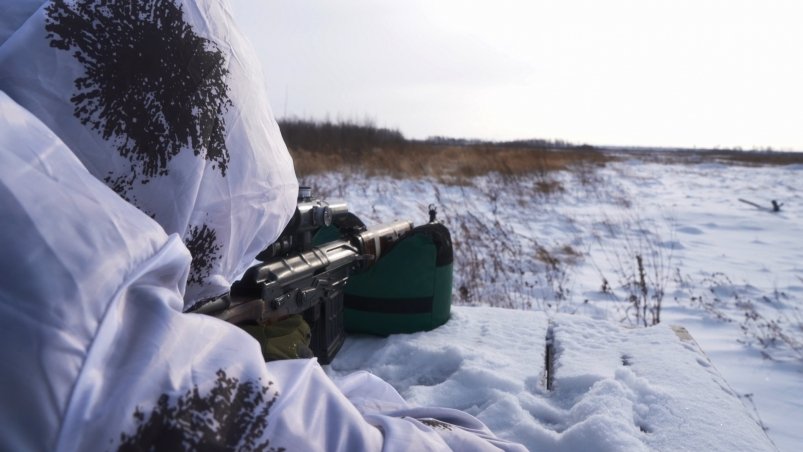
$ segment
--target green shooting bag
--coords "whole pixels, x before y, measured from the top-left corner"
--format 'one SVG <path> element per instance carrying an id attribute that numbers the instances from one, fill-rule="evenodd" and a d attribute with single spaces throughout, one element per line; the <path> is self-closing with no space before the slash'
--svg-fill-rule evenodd
<path id="1" fill-rule="evenodd" d="M 381 257 L 377 263 L 366 270 L 351 276 L 344 290 L 344 326 L 348 333 L 365 333 L 384 336 L 391 334 L 432 330 L 448 321 L 450 314 L 453 271 L 453 249 L 449 230 L 441 223 L 430 223 L 414 228 L 402 237 Z"/>

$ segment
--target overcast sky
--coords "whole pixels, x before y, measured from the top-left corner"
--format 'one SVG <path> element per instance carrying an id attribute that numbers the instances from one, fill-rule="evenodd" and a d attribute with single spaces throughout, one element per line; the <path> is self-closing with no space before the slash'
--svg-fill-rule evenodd
<path id="1" fill-rule="evenodd" d="M 697 147 L 725 146 L 791 148 L 803 151 L 803 0 L 495 0 L 481 1 L 459 0 L 231 0 L 235 19 L 261 56 L 274 115 L 325 118 L 374 119 L 378 125 L 399 129 L 411 139 L 435 135 L 490 139 L 555 138 L 594 144 L 647 145 Z"/>

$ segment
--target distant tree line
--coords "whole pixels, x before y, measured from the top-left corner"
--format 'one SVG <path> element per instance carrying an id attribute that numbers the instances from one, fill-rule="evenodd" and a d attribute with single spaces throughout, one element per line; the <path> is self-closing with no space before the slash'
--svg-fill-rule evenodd
<path id="1" fill-rule="evenodd" d="M 352 120 L 341 120 L 337 121 L 304 119 L 294 117 L 277 120 L 286 145 L 292 150 L 300 150 L 316 152 L 361 153 L 374 149 L 402 149 L 408 142 L 404 136 L 397 130 L 379 127 L 370 119 L 366 119 L 360 122 Z"/>
<path id="2" fill-rule="evenodd" d="M 286 145 L 293 151 L 325 152 L 329 153 L 336 152 L 342 154 L 361 154 L 372 149 L 399 150 L 407 147 L 424 145 L 433 146 L 535 149 L 543 150 L 552 149 L 568 149 L 591 150 L 595 148 L 588 145 L 579 145 L 563 140 L 534 139 L 510 141 L 494 141 L 436 136 L 421 140 L 408 140 L 399 130 L 379 127 L 370 119 L 358 120 L 318 120 L 294 117 L 277 120 Z"/>
<path id="3" fill-rule="evenodd" d="M 454 138 L 441 136 L 432 136 L 423 141 L 424 144 L 467 147 L 476 146 L 506 148 L 529 149 L 538 149 L 542 150 L 549 149 L 579 149 L 590 150 L 594 147 L 586 144 L 580 145 L 563 140 L 533 139 L 505 141 L 491 141 L 475 139 Z"/>
<path id="4" fill-rule="evenodd" d="M 432 136 L 422 140 L 407 139 L 399 130 L 379 127 L 371 119 L 355 120 L 319 120 L 291 117 L 277 120 L 285 142 L 291 151 L 300 151 L 333 154 L 340 154 L 344 159 L 355 154 L 361 156 L 367 151 L 380 149 L 390 151 L 429 148 L 466 148 L 536 150 L 552 151 L 607 152 L 622 152 L 630 154 L 654 154 L 666 151 L 675 157 L 702 158 L 706 159 L 719 158 L 735 161 L 782 164 L 799 163 L 803 158 L 803 153 L 792 151 L 778 151 L 771 148 L 755 148 L 749 151 L 738 148 L 669 148 L 637 146 L 594 146 L 587 144 L 579 144 L 559 139 L 531 139 L 504 141 L 497 141 L 439 136 Z"/>

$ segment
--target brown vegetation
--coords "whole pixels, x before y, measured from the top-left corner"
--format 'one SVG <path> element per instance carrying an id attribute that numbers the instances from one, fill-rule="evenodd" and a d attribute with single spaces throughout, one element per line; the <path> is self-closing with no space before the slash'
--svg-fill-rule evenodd
<path id="1" fill-rule="evenodd" d="M 615 157 L 587 146 L 572 146 L 565 143 L 556 143 L 559 148 L 549 147 L 547 142 L 488 143 L 438 139 L 427 141 L 408 141 L 397 131 L 375 127 L 372 123 L 356 123 L 342 122 L 337 124 L 295 120 L 280 120 L 281 131 L 293 158 L 297 175 L 303 177 L 332 171 L 345 172 L 357 171 L 371 175 L 386 175 L 398 178 L 417 178 L 430 177 L 442 182 L 463 184 L 470 178 L 491 173 L 507 176 L 519 176 L 533 174 L 539 175 L 539 188 L 544 192 L 558 191 L 560 186 L 545 176 L 554 171 L 601 166 Z"/>
<path id="2" fill-rule="evenodd" d="M 331 171 L 361 171 L 371 175 L 387 175 L 400 178 L 411 178 L 432 177 L 445 182 L 460 183 L 466 179 L 494 172 L 504 175 L 516 176 L 535 173 L 540 174 L 569 169 L 575 165 L 586 164 L 603 165 L 612 158 L 598 151 L 523 149 L 495 148 L 486 146 L 459 147 L 425 144 L 413 144 L 401 149 L 373 149 L 362 152 L 339 151 L 331 152 L 290 148 L 298 176 L 306 176 Z"/>
<path id="3" fill-rule="evenodd" d="M 548 176 L 554 171 L 571 170 L 580 175 L 593 175 L 595 169 L 611 161 L 624 158 L 637 158 L 644 161 L 679 164 L 715 163 L 750 165 L 776 165 L 803 164 L 803 153 L 787 152 L 705 149 L 683 150 L 653 149 L 601 148 L 558 141 L 534 140 L 507 142 L 488 142 L 437 137 L 422 141 L 407 140 L 398 130 L 377 127 L 370 119 L 360 122 L 341 121 L 336 123 L 297 119 L 283 119 L 278 122 L 294 161 L 297 175 L 301 178 L 327 172 L 359 172 L 369 175 L 385 175 L 397 178 L 433 178 L 441 182 L 453 184 L 464 184 L 474 177 L 491 173 L 515 177 L 534 174 L 537 178 L 539 190 L 547 193 L 561 190 L 560 185 Z"/>
<path id="4" fill-rule="evenodd" d="M 747 151 L 739 150 L 699 149 L 692 150 L 688 149 L 676 150 L 656 149 L 652 150 L 630 150 L 618 151 L 619 154 L 654 162 L 680 164 L 714 163 L 731 164 L 749 166 L 776 166 L 796 164 L 803 164 L 803 152 L 789 152 L 765 150 L 751 150 Z"/>

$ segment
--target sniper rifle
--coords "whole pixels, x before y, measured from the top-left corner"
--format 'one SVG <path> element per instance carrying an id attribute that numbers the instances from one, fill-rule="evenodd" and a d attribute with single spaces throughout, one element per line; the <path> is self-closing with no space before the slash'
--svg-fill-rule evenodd
<path id="1" fill-rule="evenodd" d="M 351 274 L 369 268 L 404 234 L 413 228 L 411 221 L 398 221 L 369 228 L 356 216 L 349 212 L 346 202 L 326 202 L 312 197 L 310 187 L 300 187 L 296 212 L 278 239 L 256 256 L 260 263 L 251 267 L 231 287 L 228 293 L 205 303 L 194 306 L 188 311 L 210 315 L 235 324 L 252 324 L 269 325 L 290 315 L 302 314 L 311 328 L 311 349 L 322 364 L 329 363 L 339 350 L 345 337 L 343 325 L 343 290 Z"/>

